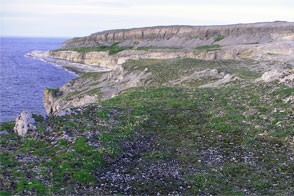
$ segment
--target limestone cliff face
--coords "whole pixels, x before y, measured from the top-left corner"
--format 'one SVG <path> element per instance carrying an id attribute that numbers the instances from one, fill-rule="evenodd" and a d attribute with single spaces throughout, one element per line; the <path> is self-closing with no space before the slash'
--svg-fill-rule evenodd
<path id="1" fill-rule="evenodd" d="M 216 50 L 209 51 L 205 50 L 152 50 L 148 51 L 136 50 L 126 50 L 119 53 L 115 55 L 109 55 L 108 52 L 87 52 L 87 53 L 72 51 L 50 51 L 49 55 L 54 58 L 61 59 L 77 63 L 85 64 L 98 67 L 104 67 L 112 69 L 119 65 L 124 63 L 130 59 L 165 59 L 186 58 L 190 58 L 207 60 L 230 59 L 239 59 L 248 58 L 255 59 L 260 57 L 265 58 L 273 54 L 277 55 L 281 55 L 294 56 L 294 41 L 280 41 L 278 42 L 273 42 L 261 44 L 248 44 L 244 45 L 224 46 Z"/>
<path id="2" fill-rule="evenodd" d="M 209 26 L 165 26 L 141 28 L 116 30 L 105 31 L 92 34 L 92 35 L 84 37 L 76 38 L 64 42 L 61 47 L 66 48 L 91 47 L 101 45 L 109 45 L 115 42 L 120 42 L 120 45 L 139 46 L 173 46 L 187 48 L 192 48 L 201 45 L 208 45 L 218 41 L 224 45 L 228 45 L 243 44 L 257 42 L 261 43 L 280 40 L 289 39 L 293 40 L 294 34 L 294 23 L 286 22 L 274 22 L 272 23 L 239 24 L 235 25 Z"/>
<path id="3" fill-rule="evenodd" d="M 96 52 L 56 51 L 50 51 L 50 56 L 57 59 L 67 60 L 72 62 L 96 66 L 111 68 L 123 63 L 130 59 L 161 59 L 184 58 L 195 58 L 208 60 L 215 59 L 229 59 L 252 58 L 266 57 L 270 54 L 286 55 L 290 56 L 294 54 L 294 23 L 288 22 L 274 22 L 270 23 L 240 24 L 235 25 L 213 26 L 177 26 L 153 27 L 119 30 L 113 30 L 96 33 L 89 36 L 74 39 L 66 41 L 62 44 L 62 48 L 68 48 L 91 47 L 101 45 L 110 45 L 118 41 L 120 46 L 130 45 L 134 47 L 133 50 L 126 50 L 114 55 L 109 55 L 106 51 Z M 141 51 L 135 49 L 142 46 L 167 47 L 177 47 L 179 50 L 163 50 Z M 210 46 L 215 45 L 221 46 L 216 50 L 194 50 L 200 46 Z"/>
<path id="4" fill-rule="evenodd" d="M 109 68 L 113 68 L 117 63 L 118 65 L 119 59 L 116 57 L 115 57 L 108 55 L 108 52 L 100 51 L 102 52 L 87 52 L 87 53 L 72 51 L 49 51 L 49 55 L 54 58 L 56 59 L 60 59 L 69 61 L 71 62 L 84 64 L 94 66 L 104 67 Z"/>

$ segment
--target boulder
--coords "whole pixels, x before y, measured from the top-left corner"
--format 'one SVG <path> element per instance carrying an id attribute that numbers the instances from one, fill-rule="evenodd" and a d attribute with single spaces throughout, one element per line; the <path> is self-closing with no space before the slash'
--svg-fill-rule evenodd
<path id="1" fill-rule="evenodd" d="M 256 82 L 260 82 L 260 81 L 268 83 L 269 82 L 270 82 L 280 79 L 283 74 L 283 72 L 277 69 L 272 69 L 274 70 L 271 70 L 267 72 L 264 73 L 260 78 L 256 79 Z"/>
<path id="2" fill-rule="evenodd" d="M 278 80 L 280 84 L 289 85 L 287 86 L 293 87 L 294 85 L 294 76 L 293 69 L 286 70 L 282 70 L 274 69 L 264 73 L 260 78 L 256 79 L 256 82 L 266 82 L 266 83 Z"/>
<path id="3" fill-rule="evenodd" d="M 16 118 L 16 122 L 15 125 L 14 130 L 18 135 L 24 137 L 30 129 L 31 130 L 36 130 L 36 126 L 34 126 L 35 121 L 31 112 L 25 111 L 24 112 L 20 112 L 22 113 Z"/>

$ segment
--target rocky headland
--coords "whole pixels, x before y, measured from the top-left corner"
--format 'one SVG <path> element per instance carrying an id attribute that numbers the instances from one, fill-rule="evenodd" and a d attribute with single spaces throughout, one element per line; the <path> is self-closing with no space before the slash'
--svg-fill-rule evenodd
<path id="1" fill-rule="evenodd" d="M 80 75 L 58 89 L 45 89 L 44 104 L 49 117 L 45 118 L 36 114 L 22 113 L 17 119 L 15 129 L 13 123 L 1 124 L 1 166 L 0 184 L 3 189 L 2 194 L 100 195 L 235 195 L 291 195 L 294 191 L 293 165 L 294 155 L 294 22 L 272 22 L 268 23 L 243 24 L 216 26 L 164 26 L 104 31 L 88 36 L 65 41 L 60 49 L 46 52 L 34 51 L 27 55 L 60 65 Z"/>
<path id="2" fill-rule="evenodd" d="M 48 113 L 55 113 L 73 107 L 77 107 L 111 98 L 128 89 L 135 87 L 147 85 L 144 81 L 149 81 L 152 74 L 154 75 L 147 65 L 146 70 L 129 70 L 124 65 L 146 60 L 157 60 L 174 62 L 174 59 L 196 59 L 216 61 L 219 60 L 235 60 L 236 64 L 246 64 L 249 60 L 254 61 L 255 66 L 242 66 L 246 69 L 260 74 L 273 69 L 285 70 L 293 65 L 294 59 L 294 24 L 287 22 L 276 22 L 272 23 L 241 24 L 235 25 L 201 27 L 181 26 L 154 27 L 123 30 L 115 30 L 96 33 L 86 37 L 80 38 L 76 38 L 66 41 L 62 45 L 62 49 L 45 52 L 33 52 L 28 55 L 62 64 L 67 68 L 78 73 L 98 71 L 113 71 L 102 74 L 94 79 L 85 76 L 72 81 L 60 88 L 63 93 L 61 97 L 53 97 L 49 94 L 45 94 L 44 103 Z M 230 82 L 230 78 L 235 81 L 236 77 L 228 76 L 223 81 L 218 75 L 217 77 L 222 81 Z M 179 82 L 181 77 L 185 78 L 189 77 L 185 73 L 177 78 L 177 86 L 181 85 Z M 198 80 L 202 76 L 190 75 L 190 79 Z M 164 85 L 168 84 L 173 86 L 172 81 L 166 81 Z M 218 85 L 205 85 L 208 86 L 219 86 L 218 83 L 214 83 Z M 63 62 L 69 62 L 73 65 L 66 64 Z M 108 69 L 109 70 L 102 70 L 101 67 Z M 94 83 L 97 85 L 88 86 Z M 189 70 L 192 73 L 193 68 Z M 225 77 L 226 73 L 221 76 Z M 96 93 L 90 93 L 95 91 L 96 88 Z"/>

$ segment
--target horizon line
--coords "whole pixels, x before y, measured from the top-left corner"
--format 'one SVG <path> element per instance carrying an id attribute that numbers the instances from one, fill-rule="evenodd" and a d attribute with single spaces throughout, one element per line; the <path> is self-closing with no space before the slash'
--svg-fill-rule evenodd
<path id="1" fill-rule="evenodd" d="M 0 38 L 62 38 L 71 39 L 75 37 L 72 36 L 56 36 L 44 35 L 46 36 L 42 35 L 0 35 Z"/>

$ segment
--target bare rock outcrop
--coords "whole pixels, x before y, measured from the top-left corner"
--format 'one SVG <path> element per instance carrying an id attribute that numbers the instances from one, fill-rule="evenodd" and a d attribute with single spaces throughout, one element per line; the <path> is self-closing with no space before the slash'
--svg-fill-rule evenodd
<path id="1" fill-rule="evenodd" d="M 101 76 L 94 79 L 90 77 L 79 78 L 78 80 L 73 80 L 67 83 L 58 89 L 61 94 L 62 92 L 62 96 L 57 96 L 49 91 L 45 91 L 45 95 L 43 100 L 46 111 L 48 114 L 59 115 L 65 111 L 69 108 L 84 106 L 89 104 L 94 103 L 111 98 L 126 90 L 131 88 L 136 87 L 143 85 L 143 80 L 147 78 L 152 73 L 148 73 L 148 68 L 143 71 L 136 71 L 129 73 L 120 66 L 116 66 L 112 71 L 101 74 Z"/>
<path id="2" fill-rule="evenodd" d="M 261 57 L 264 58 L 272 58 L 271 54 L 280 55 L 285 55 L 283 51 L 290 51 L 288 55 L 294 55 L 294 51 L 288 50 L 292 48 L 285 43 L 283 50 L 282 48 L 280 51 L 273 47 L 271 49 L 268 45 L 267 50 L 264 49 L 265 45 L 254 46 L 250 45 L 246 46 L 241 46 L 223 47 L 222 49 L 214 51 L 203 51 L 199 50 L 189 51 L 145 51 L 131 50 L 123 51 L 115 55 L 109 55 L 105 52 L 95 52 L 81 53 L 74 51 L 50 51 L 50 56 L 56 59 L 67 60 L 76 63 L 85 64 L 89 66 L 96 67 L 104 67 L 108 69 L 114 69 L 118 65 L 120 65 L 131 59 L 165 59 L 188 58 L 208 60 L 231 59 L 256 59 Z M 272 53 L 269 52 L 272 51 Z"/>
<path id="3" fill-rule="evenodd" d="M 213 88 L 218 87 L 222 85 L 233 81 L 240 80 L 242 79 L 238 77 L 230 74 L 226 74 L 223 78 L 215 82 L 206 84 L 204 85 L 199 86 L 199 88 Z"/>
<path id="4" fill-rule="evenodd" d="M 282 70 L 274 69 L 264 73 L 260 78 L 256 79 L 256 82 L 266 82 L 266 83 L 275 81 L 279 81 L 280 84 L 284 84 L 290 86 L 290 87 L 294 87 L 294 70 L 292 69 L 286 70 Z"/>
<path id="5" fill-rule="evenodd" d="M 276 41 L 272 41 L 261 43 L 226 45 L 220 45 L 215 49 L 209 49 L 209 47 L 213 47 L 213 45 L 207 45 L 208 50 L 195 48 L 191 49 L 179 49 L 175 50 L 165 49 L 143 50 L 138 50 L 134 49 L 122 51 L 114 55 L 109 55 L 108 52 L 103 51 L 81 52 L 66 50 L 50 51 L 49 56 L 55 59 L 64 60 L 85 65 L 92 66 L 93 68 L 102 67 L 112 69 L 116 66 L 124 63 L 130 59 L 165 59 L 186 58 L 190 58 L 208 60 L 231 59 L 265 59 L 269 60 L 274 59 L 278 61 L 282 59 L 294 59 L 294 32 L 293 35 L 293 40 Z M 233 39 L 235 38 L 227 38 L 227 40 Z"/>
<path id="6" fill-rule="evenodd" d="M 55 108 L 53 104 L 55 101 L 55 99 L 63 94 L 59 89 L 46 89 L 44 92 L 45 96 L 44 94 L 43 100 L 44 106 L 47 113 L 48 114 L 52 113 L 54 111 L 59 109 L 60 108 Z"/>
<path id="7" fill-rule="evenodd" d="M 24 112 L 20 112 L 22 113 L 16 118 L 15 128 L 14 126 L 14 131 L 20 136 L 24 137 L 30 129 L 31 130 L 36 130 L 36 126 L 34 125 L 35 121 L 31 112 L 25 111 Z"/>
<path id="8" fill-rule="evenodd" d="M 87 61 L 87 62 L 80 60 L 76 60 L 74 59 L 79 59 L 80 54 L 76 52 L 72 51 L 68 51 L 67 53 L 61 52 L 55 53 L 52 51 L 40 51 L 36 50 L 28 53 L 25 55 L 31 57 L 40 59 L 45 61 L 62 67 L 79 75 L 84 74 L 82 73 L 93 72 L 108 71 L 110 70 L 106 65 L 102 67 L 98 66 L 94 66 L 98 64 L 92 64 Z M 74 56 L 74 58 L 70 57 Z"/>
<path id="9" fill-rule="evenodd" d="M 217 69 L 207 69 L 200 71 L 196 71 L 191 74 L 192 75 L 183 76 L 177 79 L 177 80 L 170 81 L 165 85 L 170 86 L 184 86 L 182 85 L 188 82 L 188 83 L 193 80 L 199 80 L 207 78 L 220 79 L 224 77 L 225 75 L 225 73 L 223 72 L 219 73 Z"/>
<path id="10" fill-rule="evenodd" d="M 266 82 L 271 82 L 277 80 L 283 75 L 283 71 L 276 69 L 272 69 L 274 70 L 271 70 L 267 72 L 264 73 L 260 78 L 256 79 L 257 82 L 262 81 L 268 83 Z"/>

